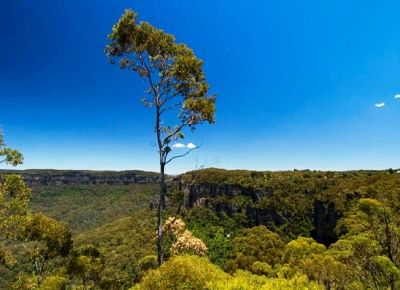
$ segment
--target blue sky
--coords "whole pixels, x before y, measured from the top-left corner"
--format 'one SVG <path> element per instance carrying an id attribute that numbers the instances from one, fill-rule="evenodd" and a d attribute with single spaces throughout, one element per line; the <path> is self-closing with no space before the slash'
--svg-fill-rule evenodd
<path id="1" fill-rule="evenodd" d="M 399 1 L 200 1 L 77 1 L 32 0 L 28 1 L 1 1 L 0 8 L 0 124 L 10 145 L 24 151 L 25 163 L 21 168 L 108 169 L 131 169 L 157 170 L 157 158 L 153 142 L 153 113 L 140 104 L 144 83 L 134 75 L 109 64 L 103 52 L 111 27 L 127 7 L 139 12 L 140 18 L 175 35 L 178 41 L 187 43 L 205 63 L 204 67 L 212 92 L 218 93 L 216 125 L 200 127 L 193 135 L 189 134 L 184 142 L 203 143 L 202 148 L 190 156 L 170 165 L 168 173 L 177 173 L 203 166 L 273 170 L 298 168 L 342 170 L 400 167 L 400 100 L 393 97 L 400 92 L 400 26 L 398 18 Z M 384 103 L 379 109 L 374 105 Z"/>

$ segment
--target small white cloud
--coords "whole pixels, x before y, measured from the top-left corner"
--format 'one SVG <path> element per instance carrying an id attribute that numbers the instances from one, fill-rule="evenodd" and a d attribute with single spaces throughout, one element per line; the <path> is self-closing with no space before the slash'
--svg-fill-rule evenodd
<path id="1" fill-rule="evenodd" d="M 185 148 L 186 146 L 184 144 L 180 143 L 176 143 L 172 145 L 172 148 Z"/>
<path id="2" fill-rule="evenodd" d="M 375 106 L 377 108 L 383 108 L 385 105 L 385 103 L 383 102 L 379 103 L 376 103 Z"/>
<path id="3" fill-rule="evenodd" d="M 397 94 L 393 97 L 396 99 L 400 99 L 400 94 Z"/>
<path id="4" fill-rule="evenodd" d="M 186 147 L 190 149 L 192 149 L 196 148 L 196 145 L 192 143 L 188 143 Z"/>

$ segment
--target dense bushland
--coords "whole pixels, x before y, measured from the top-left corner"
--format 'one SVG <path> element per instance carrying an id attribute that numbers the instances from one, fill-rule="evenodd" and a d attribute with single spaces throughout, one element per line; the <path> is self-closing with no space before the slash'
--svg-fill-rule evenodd
<path id="1" fill-rule="evenodd" d="M 34 189 L 26 219 L 21 220 L 20 233 L 6 243 L 8 262 L 0 266 L 1 284 L 4 289 L 129 289 L 230 289 L 398 289 L 400 285 L 400 219 L 400 175 L 394 170 L 378 171 L 330 172 L 298 171 L 272 172 L 232 171 L 209 169 L 187 173 L 170 184 L 166 215 L 165 236 L 166 262 L 158 268 L 156 254 L 156 234 L 154 202 L 157 196 L 156 185 L 47 187 Z M 234 197 L 221 195 L 209 197 L 207 203 L 191 207 L 182 207 L 185 193 L 178 191 L 177 180 L 186 185 L 206 184 L 235 185 L 269 194 L 254 200 L 237 191 Z M 314 225 L 312 218 L 315 201 L 334 204 L 339 217 L 335 229 L 337 241 L 328 245 L 317 243 L 311 236 Z M 249 209 L 249 205 L 275 211 L 286 223 L 278 225 L 273 223 L 248 227 L 247 216 L 238 214 L 240 208 Z M 13 189 L 13 193 L 27 188 L 21 184 Z M 230 206 L 216 208 L 222 202 Z M 230 211 L 232 204 L 237 211 Z M 72 231 L 65 222 L 71 223 Z"/>

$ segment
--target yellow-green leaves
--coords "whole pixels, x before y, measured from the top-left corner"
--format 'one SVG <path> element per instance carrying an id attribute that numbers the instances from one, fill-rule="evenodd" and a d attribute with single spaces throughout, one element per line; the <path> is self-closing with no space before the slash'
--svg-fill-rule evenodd
<path id="1" fill-rule="evenodd" d="M 234 252 L 232 257 L 227 263 L 227 267 L 232 273 L 238 269 L 242 269 L 252 271 L 259 272 L 259 265 L 253 265 L 257 262 L 262 262 L 272 266 L 280 262 L 284 245 L 277 234 L 270 231 L 264 226 L 259 226 L 248 229 L 245 229 L 242 234 L 234 238 L 233 242 L 234 246 Z"/>
<path id="2" fill-rule="evenodd" d="M 126 10 L 119 20 L 114 26 L 109 36 L 110 42 L 105 49 L 106 54 L 112 62 L 119 62 L 120 67 L 124 69 L 130 69 L 146 80 L 149 87 L 144 91 L 151 96 L 146 99 L 145 105 L 152 104 L 158 109 L 161 117 L 167 112 L 171 112 L 179 126 L 179 130 L 173 136 L 182 139 L 183 135 L 177 134 L 187 126 L 193 129 L 197 125 L 203 122 L 214 123 L 215 107 L 215 96 L 208 95 L 209 86 L 206 81 L 202 66 L 203 62 L 197 58 L 192 49 L 181 43 L 176 43 L 173 35 L 168 34 L 146 22 L 137 22 L 137 14 L 131 10 Z M 167 143 L 173 140 L 173 138 L 166 138 Z"/>
<path id="3" fill-rule="evenodd" d="M 5 175 L 0 185 L 0 231 L 2 239 L 9 239 L 7 238 L 15 239 L 20 233 L 23 227 L 28 209 L 28 205 L 31 191 L 25 184 L 21 176 L 14 174 Z"/>
<path id="4" fill-rule="evenodd" d="M 100 251 L 96 247 L 91 244 L 87 244 L 89 245 L 84 245 L 72 252 L 69 262 L 67 266 L 67 272 L 72 275 L 78 278 L 80 282 L 85 284 L 92 285 L 100 281 L 100 274 L 104 267 L 104 258 Z"/>
<path id="5" fill-rule="evenodd" d="M 300 237 L 295 240 L 290 241 L 285 247 L 283 257 L 283 261 L 293 266 L 298 264 L 302 260 L 312 254 L 320 254 L 326 251 L 326 247 L 324 245 L 317 243 L 314 239 L 305 237 Z"/>
<path id="6" fill-rule="evenodd" d="M 176 256 L 162 265 L 159 269 L 149 271 L 140 283 L 131 288 L 133 290 L 151 290 L 155 289 L 172 290 L 178 289 L 215 290 L 266 290 L 285 289 L 289 290 L 294 289 L 311 290 L 324 289 L 315 282 L 310 282 L 304 274 L 297 274 L 290 278 L 268 278 L 264 276 L 254 275 L 246 271 L 238 271 L 232 276 L 227 274 L 204 258 L 193 256 Z"/>
<path id="7" fill-rule="evenodd" d="M 0 129 L 0 163 L 5 163 L 14 166 L 21 164 L 23 162 L 23 158 L 22 154 L 18 151 L 7 147 L 4 141 L 4 136 L 2 131 Z"/>
<path id="8" fill-rule="evenodd" d="M 170 290 L 177 289 L 197 289 L 195 290 L 210 289 L 208 285 L 211 281 L 226 280 L 227 275 L 220 269 L 216 266 L 210 263 L 206 258 L 202 258 L 195 256 L 175 256 L 158 268 L 158 269 L 149 271 L 143 279 L 141 283 L 132 288 L 135 290 L 146 290 L 161 289 L 165 290 L 170 289 Z"/>
<path id="9" fill-rule="evenodd" d="M 68 255 L 72 247 L 72 243 L 71 234 L 69 227 L 66 223 L 62 223 L 48 217 L 42 214 L 38 213 L 39 214 L 32 214 L 27 217 L 24 234 L 28 240 L 42 241 L 46 245 L 47 249 L 46 255 L 52 257 L 59 255 L 64 256 L 64 257 Z"/>

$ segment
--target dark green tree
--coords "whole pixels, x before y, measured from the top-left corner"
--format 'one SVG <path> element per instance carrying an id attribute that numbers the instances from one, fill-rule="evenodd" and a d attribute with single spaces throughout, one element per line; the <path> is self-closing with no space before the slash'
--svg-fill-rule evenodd
<path id="1" fill-rule="evenodd" d="M 111 33 L 108 37 L 110 42 L 104 50 L 112 63 L 118 62 L 121 69 L 131 70 L 145 80 L 148 86 L 145 91 L 146 96 L 141 100 L 146 107 L 154 109 L 156 142 L 159 156 L 160 176 L 160 195 L 157 213 L 157 239 L 158 261 L 160 265 L 163 261 L 162 230 L 162 213 L 165 207 L 165 198 L 167 191 L 167 187 L 165 179 L 165 166 L 175 159 L 188 155 L 194 148 L 189 148 L 185 153 L 177 155 L 171 154 L 172 149 L 170 144 L 184 138 L 184 131 L 188 129 L 192 131 L 199 125 L 206 122 L 210 124 L 214 123 L 215 107 L 215 96 L 208 94 L 209 86 L 206 81 L 202 66 L 203 62 L 196 57 L 192 49 L 181 43 L 177 43 L 173 35 L 168 34 L 146 22 L 138 22 L 136 13 L 131 10 L 127 10 L 113 27 Z"/>

